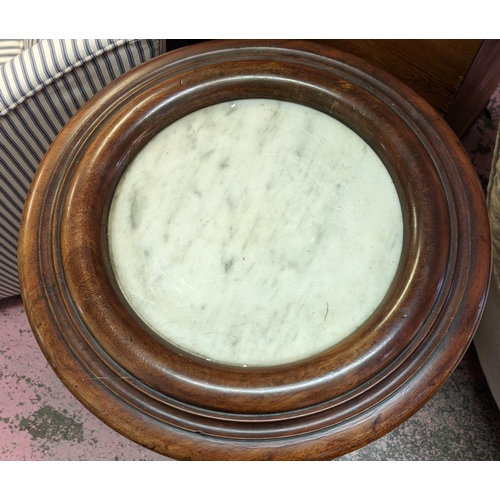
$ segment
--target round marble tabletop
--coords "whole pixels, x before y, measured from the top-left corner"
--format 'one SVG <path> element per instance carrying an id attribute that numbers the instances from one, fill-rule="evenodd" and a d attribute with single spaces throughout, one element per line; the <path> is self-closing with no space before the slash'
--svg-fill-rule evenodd
<path id="1" fill-rule="evenodd" d="M 395 428 L 433 397 L 457 365 L 478 326 L 487 291 L 491 258 L 487 213 L 478 179 L 457 139 L 441 117 L 428 104 L 393 77 L 351 56 L 303 41 L 214 41 L 156 58 L 124 76 L 83 107 L 53 143 L 37 172 L 25 207 L 19 245 L 19 267 L 23 298 L 33 331 L 51 366 L 80 401 L 115 430 L 151 449 L 177 459 L 236 460 L 331 459 L 363 446 Z"/>
<path id="2" fill-rule="evenodd" d="M 189 114 L 161 131 L 139 152 L 122 177 L 114 195 L 108 222 L 110 254 L 116 278 L 127 301 L 141 318 L 159 335 L 184 350 L 209 360 L 241 366 L 271 366 L 304 359 L 325 350 L 349 335 L 370 317 L 385 296 L 395 276 L 402 250 L 403 227 L 401 205 L 390 175 L 377 155 L 357 134 L 337 120 L 308 107 L 283 101 L 247 99 L 214 105 Z"/>

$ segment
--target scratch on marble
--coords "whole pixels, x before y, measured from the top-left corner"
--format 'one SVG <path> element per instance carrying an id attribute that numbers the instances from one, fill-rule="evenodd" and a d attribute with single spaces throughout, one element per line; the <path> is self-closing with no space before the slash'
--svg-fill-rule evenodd
<path id="1" fill-rule="evenodd" d="M 325 146 L 318 138 L 306 131 L 304 131 L 304 133 L 314 139 L 324 150 L 324 151 L 328 153 L 329 152 Z"/>
<path id="2" fill-rule="evenodd" d="M 157 278 L 160 275 L 156 275 L 152 277 L 150 275 L 149 267 L 148 267 L 146 259 L 146 252 L 147 251 L 143 250 L 142 254 L 144 265 L 146 270 L 147 282 L 147 289 L 154 295 L 155 299 L 152 303 L 156 306 L 157 301 L 159 301 L 158 296 L 157 296 L 153 286 L 152 285 L 153 280 Z"/>
<path id="3" fill-rule="evenodd" d="M 274 153 L 261 153 L 265 156 L 275 156 L 287 158 L 292 159 L 297 165 L 301 166 L 298 160 L 305 163 L 312 163 L 312 161 L 308 160 L 305 159 L 299 156 L 290 155 L 286 154 Z"/>
<path id="4" fill-rule="evenodd" d="M 320 267 L 323 262 L 327 257 L 329 255 L 333 248 L 336 244 L 340 234 L 341 228 L 340 226 L 333 240 L 332 244 L 329 247 L 327 251 L 321 259 L 311 271 L 310 271 L 308 276 L 304 282 L 302 286 L 297 289 L 297 293 L 303 290 L 311 280 L 311 277 L 315 275 L 316 270 Z"/>
<path id="5" fill-rule="evenodd" d="M 203 294 L 197 289 L 188 284 L 182 276 L 178 275 L 179 278 L 187 289 L 202 298 L 205 298 L 205 295 Z M 190 298 L 195 300 L 199 305 L 200 303 L 200 302 L 192 296 L 189 295 L 189 293 L 185 292 L 186 296 L 190 297 Z"/>
<path id="6" fill-rule="evenodd" d="M 151 300 L 147 299 L 138 293 L 129 288 L 129 292 L 133 295 L 137 297 L 138 297 L 144 301 L 149 303 L 153 305 L 156 305 L 156 302 Z M 141 292 L 143 292 L 149 289 L 142 289 Z"/>
<path id="7" fill-rule="evenodd" d="M 329 136 L 319 133 L 317 133 L 317 135 L 328 142 L 333 143 L 331 144 L 335 144 L 335 140 L 334 142 Z"/>
<path id="8" fill-rule="evenodd" d="M 247 238 L 244 243 L 242 247 L 242 250 L 245 250 L 248 244 L 252 237 L 252 234 L 261 216 L 261 215 L 259 212 L 256 217 L 252 226 L 248 232 L 248 234 Z"/>
<path id="9" fill-rule="evenodd" d="M 202 335 L 221 335 L 221 333 L 226 337 L 230 337 L 236 340 L 242 340 L 237 336 L 226 332 L 212 331 L 206 331 L 208 332 L 203 332 Z"/>

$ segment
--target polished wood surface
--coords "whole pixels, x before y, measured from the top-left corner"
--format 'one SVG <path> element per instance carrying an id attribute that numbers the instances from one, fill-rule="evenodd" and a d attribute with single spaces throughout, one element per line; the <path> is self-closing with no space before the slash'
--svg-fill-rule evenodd
<path id="1" fill-rule="evenodd" d="M 446 121 L 448 122 L 456 134 L 461 138 L 476 118 L 486 107 L 492 94 L 496 87 L 500 82 L 500 40 L 484 40 L 454 100 L 445 116 Z"/>
<path id="2" fill-rule="evenodd" d="M 363 59 L 372 65 L 385 70 L 398 78 L 430 103 L 446 120 L 458 137 L 462 137 L 473 122 L 486 106 L 493 91 L 500 81 L 500 40 L 452 39 L 380 39 L 376 40 L 364 39 L 318 39 L 311 41 L 347 52 Z M 204 40 L 167 40 L 167 49 L 172 50 L 203 41 Z"/>
<path id="3" fill-rule="evenodd" d="M 32 328 L 50 364 L 72 392 L 105 423 L 144 446 L 178 459 L 326 459 L 345 454 L 389 432 L 421 407 L 438 390 L 461 359 L 471 339 L 481 315 L 490 273 L 489 229 L 481 189 L 466 154 L 448 126 L 425 101 L 393 77 L 346 53 L 304 42 L 223 42 L 187 47 L 155 59 L 120 78 L 96 96 L 67 125 L 45 157 L 28 198 L 21 231 L 19 259 L 23 297 Z M 354 334 L 327 351 L 309 359 L 272 368 L 240 368 L 206 361 L 168 344 L 148 328 L 127 305 L 113 275 L 107 248 L 107 216 L 114 189 L 131 159 L 158 131 L 186 114 L 209 105 L 241 98 L 274 98 L 307 105 L 343 121 L 367 141 L 388 167 L 400 196 L 405 226 L 403 254 L 395 281 L 381 306 Z"/>
<path id="4" fill-rule="evenodd" d="M 447 114 L 476 56 L 482 45 L 483 40 L 446 40 L 442 39 L 402 40 L 387 39 L 377 40 L 352 40 L 330 39 L 328 40 L 316 40 L 316 42 L 356 55 L 371 64 L 381 68 L 394 75 L 424 98 L 443 116 Z"/>

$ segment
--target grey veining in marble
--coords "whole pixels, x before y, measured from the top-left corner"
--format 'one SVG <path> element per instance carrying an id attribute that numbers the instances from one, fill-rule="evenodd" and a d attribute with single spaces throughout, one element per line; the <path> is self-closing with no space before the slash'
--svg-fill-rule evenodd
<path id="1" fill-rule="evenodd" d="M 179 347 L 210 360 L 245 366 L 266 366 L 291 362 L 319 353 L 349 335 L 369 317 L 383 299 L 395 275 L 401 253 L 403 231 L 401 205 L 389 173 L 371 148 L 347 127 L 323 113 L 295 104 L 269 100 L 244 100 L 224 103 L 192 113 L 163 130 L 140 151 L 120 180 L 111 207 L 108 230 L 111 257 L 118 282 L 128 302 L 154 331 Z"/>

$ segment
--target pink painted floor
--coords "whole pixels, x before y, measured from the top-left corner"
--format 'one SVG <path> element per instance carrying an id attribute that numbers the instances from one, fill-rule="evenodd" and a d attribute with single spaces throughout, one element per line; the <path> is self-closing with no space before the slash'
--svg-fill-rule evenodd
<path id="1" fill-rule="evenodd" d="M 0 300 L 0 459 L 5 460 L 165 460 L 165 458 L 134 443 L 113 431 L 82 406 L 63 385 L 52 370 L 41 352 L 29 326 L 22 302 L 19 297 Z"/>
<path id="2" fill-rule="evenodd" d="M 60 382 L 43 356 L 31 332 L 21 299 L 14 297 L 0 301 L 0 460 L 169 460 L 130 441 L 109 428 L 83 407 Z M 433 399 L 411 418 L 393 432 L 360 450 L 345 456 L 339 460 L 500 460 L 500 415 L 487 386 L 473 347 L 471 347 L 457 369 Z M 487 110 L 480 116 L 463 141 L 475 165 L 481 180 L 486 185 L 493 146 L 500 113 L 500 86 L 493 95 Z"/>

